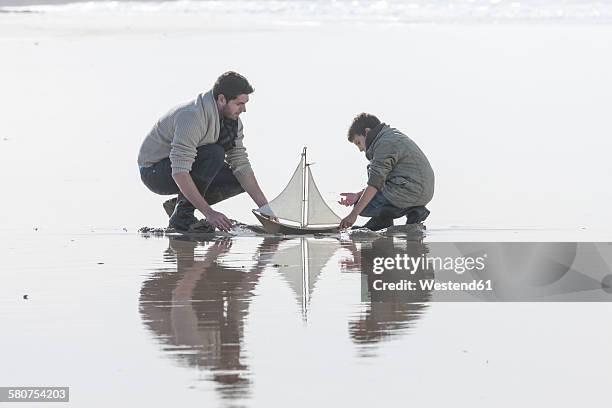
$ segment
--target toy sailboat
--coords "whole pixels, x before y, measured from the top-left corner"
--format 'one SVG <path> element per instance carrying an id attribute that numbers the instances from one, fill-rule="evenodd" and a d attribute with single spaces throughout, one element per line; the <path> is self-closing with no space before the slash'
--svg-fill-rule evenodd
<path id="1" fill-rule="evenodd" d="M 299 234 L 326 233 L 339 231 L 340 217 L 335 214 L 325 202 L 314 181 L 310 168 L 310 164 L 306 162 L 306 147 L 304 147 L 299 164 L 289 182 L 282 192 L 265 207 L 252 211 L 261 223 L 266 231 L 270 233 Z"/>

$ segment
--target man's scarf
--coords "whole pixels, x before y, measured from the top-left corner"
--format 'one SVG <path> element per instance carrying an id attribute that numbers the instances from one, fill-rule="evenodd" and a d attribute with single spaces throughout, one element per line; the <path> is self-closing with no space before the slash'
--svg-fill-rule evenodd
<path id="1" fill-rule="evenodd" d="M 219 137 L 217 143 L 223 147 L 226 152 L 234 148 L 236 145 L 235 141 L 237 137 L 238 121 L 227 118 L 224 118 L 221 120 Z"/>

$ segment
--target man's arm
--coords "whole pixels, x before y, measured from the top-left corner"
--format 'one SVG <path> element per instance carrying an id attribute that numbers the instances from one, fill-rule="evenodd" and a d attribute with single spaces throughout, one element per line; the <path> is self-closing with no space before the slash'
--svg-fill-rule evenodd
<path id="1" fill-rule="evenodd" d="M 256 178 L 253 172 L 249 172 L 249 173 L 242 175 L 239 179 L 240 184 L 253 200 L 258 207 L 258 208 L 263 206 L 268 203 L 268 201 L 260 187 Z"/>
<path id="2" fill-rule="evenodd" d="M 193 111 L 185 110 L 178 113 L 174 120 L 174 136 L 171 145 L 171 150 L 169 156 L 171 162 L 172 172 L 172 176 L 183 195 L 204 215 L 209 223 L 223 231 L 228 231 L 231 227 L 231 223 L 224 214 L 214 211 L 201 195 L 194 182 L 190 174 L 191 168 L 197 154 L 197 145 L 201 132 L 197 117 Z"/>
<path id="3" fill-rule="evenodd" d="M 368 185 L 363 192 L 359 200 L 349 215 L 342 220 L 340 224 L 340 229 L 344 229 L 352 226 L 355 222 L 358 216 L 365 208 L 372 199 L 376 194 L 378 190 L 374 186 Z"/>
<path id="4" fill-rule="evenodd" d="M 212 209 L 210 206 L 202 196 L 196 186 L 189 172 L 182 171 L 173 174 L 172 176 L 183 195 L 204 215 L 209 223 L 223 231 L 229 231 L 231 228 L 231 224 L 225 215 Z"/>
<path id="5" fill-rule="evenodd" d="M 234 148 L 227 152 L 226 158 L 234 174 L 242 186 L 259 208 L 269 203 L 267 199 L 262 191 L 252 170 L 244 142 L 243 122 L 238 118 L 238 124 L 237 135 Z"/>

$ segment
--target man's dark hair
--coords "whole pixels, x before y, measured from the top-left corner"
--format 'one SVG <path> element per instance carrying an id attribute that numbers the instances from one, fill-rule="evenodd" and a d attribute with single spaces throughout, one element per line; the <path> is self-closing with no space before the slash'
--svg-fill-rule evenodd
<path id="1" fill-rule="evenodd" d="M 213 90 L 213 95 L 216 101 L 218 96 L 223 94 L 227 102 L 238 97 L 238 95 L 245 94 L 250 94 L 254 92 L 253 88 L 245 77 L 234 71 L 228 71 L 219 76 L 214 85 Z"/>
<path id="2" fill-rule="evenodd" d="M 375 116 L 371 114 L 364 112 L 355 117 L 348 131 L 348 138 L 349 142 L 353 142 L 354 137 L 358 135 L 365 136 L 365 129 L 367 128 L 372 129 L 377 126 L 381 123 L 379 119 Z"/>

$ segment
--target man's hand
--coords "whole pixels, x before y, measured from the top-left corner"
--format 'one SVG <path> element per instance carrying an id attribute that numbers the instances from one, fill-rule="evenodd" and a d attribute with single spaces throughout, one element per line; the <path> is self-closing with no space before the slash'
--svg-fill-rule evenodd
<path id="1" fill-rule="evenodd" d="M 278 222 L 278 219 L 269 206 L 268 201 L 261 189 L 253 172 L 247 174 L 240 177 L 239 181 L 244 190 L 246 191 L 257 205 L 259 209 L 260 213 L 264 214 L 272 220 Z"/>
<path id="2" fill-rule="evenodd" d="M 358 192 L 360 193 L 340 193 L 340 196 L 344 197 L 342 198 L 337 202 L 340 204 L 346 206 L 350 206 L 355 204 L 359 199 L 362 193 L 363 192 Z"/>
<path id="3" fill-rule="evenodd" d="M 278 219 L 271 208 L 268 203 L 266 203 L 263 205 L 258 209 L 260 213 L 264 215 L 273 221 L 278 222 Z"/>
<path id="4" fill-rule="evenodd" d="M 357 218 L 357 214 L 354 214 L 352 211 L 348 216 L 343 219 L 342 220 L 340 224 L 340 230 L 345 229 L 350 227 L 355 223 Z"/>
<path id="5" fill-rule="evenodd" d="M 231 229 L 231 223 L 229 219 L 222 213 L 216 211 L 211 209 L 204 214 L 208 222 L 215 227 L 222 231 L 227 232 Z"/>

